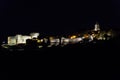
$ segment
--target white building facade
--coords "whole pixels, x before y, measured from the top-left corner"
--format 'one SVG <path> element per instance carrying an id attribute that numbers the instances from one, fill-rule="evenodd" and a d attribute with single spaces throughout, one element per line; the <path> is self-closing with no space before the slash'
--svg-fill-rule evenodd
<path id="1" fill-rule="evenodd" d="M 94 31 L 99 31 L 100 30 L 100 26 L 97 22 L 95 25 Z"/>
<path id="2" fill-rule="evenodd" d="M 38 38 L 39 34 L 40 33 L 31 33 L 30 36 L 25 35 L 21 35 L 19 34 L 15 36 L 9 36 L 8 39 L 8 45 L 12 45 L 21 44 L 26 44 L 26 40 L 29 39 Z"/>

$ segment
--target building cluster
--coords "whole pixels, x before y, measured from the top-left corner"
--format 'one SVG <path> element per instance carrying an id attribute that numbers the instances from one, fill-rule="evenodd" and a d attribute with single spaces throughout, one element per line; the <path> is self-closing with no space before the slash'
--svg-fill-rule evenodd
<path id="1" fill-rule="evenodd" d="M 40 33 L 32 33 L 29 35 L 21 35 L 19 34 L 15 36 L 10 36 L 8 37 L 8 41 L 7 45 L 12 46 L 22 44 L 34 46 L 37 46 L 41 48 L 41 46 L 47 45 L 47 47 L 57 46 L 61 45 L 59 46 L 64 46 L 68 44 L 74 44 L 78 43 L 91 42 L 97 40 L 108 40 L 114 36 L 112 30 L 106 31 L 102 31 L 100 28 L 100 26 L 97 22 L 94 27 L 94 29 L 86 31 L 86 32 L 74 35 L 68 35 L 68 37 L 56 37 L 52 36 L 54 37 L 51 36 L 46 38 L 47 37 L 41 38 L 39 37 L 42 36 L 38 34 Z"/>
<path id="2" fill-rule="evenodd" d="M 31 39 L 38 38 L 39 34 L 40 33 L 32 33 L 28 36 L 29 35 L 24 35 L 18 34 L 15 36 L 9 36 L 8 39 L 8 45 L 13 45 L 22 44 L 26 44 L 27 39 Z"/>
<path id="3" fill-rule="evenodd" d="M 114 38 L 114 34 L 112 30 L 104 31 L 100 29 L 100 25 L 97 23 L 96 22 L 94 29 L 86 32 L 86 33 L 83 34 L 83 36 L 85 39 L 89 39 L 89 41 L 98 40 L 108 40 L 112 38 L 113 36 Z"/>

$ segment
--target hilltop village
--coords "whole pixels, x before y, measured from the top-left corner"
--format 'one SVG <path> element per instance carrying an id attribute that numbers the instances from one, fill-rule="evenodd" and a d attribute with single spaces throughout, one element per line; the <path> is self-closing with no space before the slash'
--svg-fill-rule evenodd
<path id="1" fill-rule="evenodd" d="M 23 49 L 27 46 L 29 48 L 39 48 L 37 49 L 44 47 L 45 47 L 61 46 L 62 47 L 67 45 L 70 44 L 85 43 L 85 42 L 89 43 L 95 41 L 108 40 L 114 37 L 114 34 L 112 30 L 105 31 L 100 29 L 100 26 L 97 22 L 94 26 L 94 28 L 90 30 L 86 31 L 83 33 L 68 35 L 67 37 L 61 36 L 53 36 L 41 37 L 40 33 L 30 33 L 30 35 L 25 35 L 17 34 L 14 36 L 8 36 L 7 43 L 2 44 L 2 47 L 6 49 L 12 49 L 14 47 L 19 48 L 23 48 Z"/>

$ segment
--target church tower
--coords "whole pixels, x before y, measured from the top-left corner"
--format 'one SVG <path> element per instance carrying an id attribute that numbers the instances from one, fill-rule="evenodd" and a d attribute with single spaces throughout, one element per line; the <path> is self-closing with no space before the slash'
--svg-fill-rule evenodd
<path id="1" fill-rule="evenodd" d="M 100 31 L 100 25 L 96 22 L 95 26 L 94 31 Z"/>

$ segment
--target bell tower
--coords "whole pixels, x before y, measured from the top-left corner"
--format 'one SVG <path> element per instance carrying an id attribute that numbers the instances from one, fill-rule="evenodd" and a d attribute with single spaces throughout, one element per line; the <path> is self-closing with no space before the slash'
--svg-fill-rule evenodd
<path id="1" fill-rule="evenodd" d="M 97 21 L 94 28 L 94 31 L 100 31 L 100 26 Z"/>

